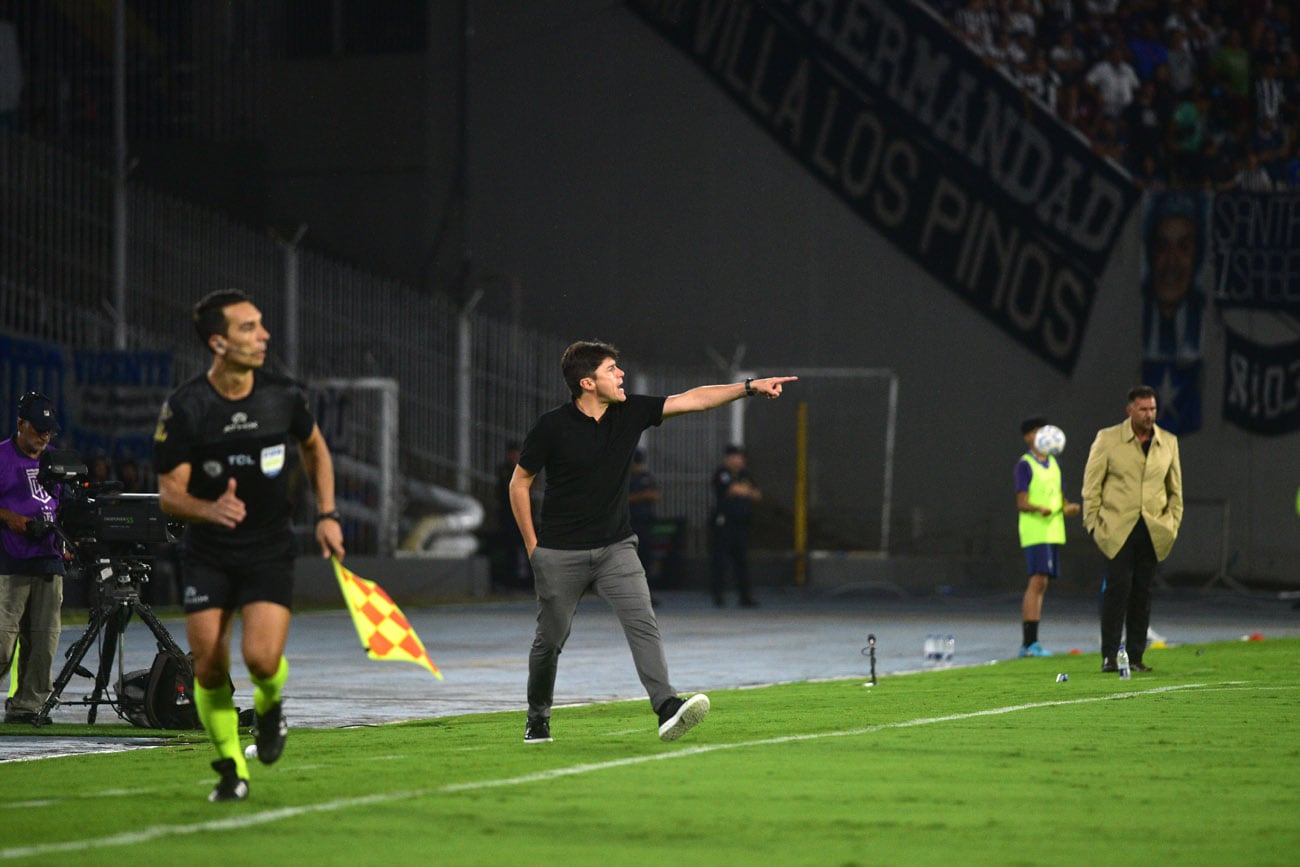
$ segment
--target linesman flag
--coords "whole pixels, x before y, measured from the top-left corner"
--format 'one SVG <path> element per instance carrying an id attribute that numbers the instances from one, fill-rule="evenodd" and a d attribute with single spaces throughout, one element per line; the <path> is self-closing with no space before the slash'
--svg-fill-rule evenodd
<path id="1" fill-rule="evenodd" d="M 335 556 L 332 561 L 336 575 L 362 645 L 371 659 L 413 662 L 424 667 L 441 681 L 443 676 L 428 654 L 419 638 L 400 609 L 380 586 L 351 572 Z"/>

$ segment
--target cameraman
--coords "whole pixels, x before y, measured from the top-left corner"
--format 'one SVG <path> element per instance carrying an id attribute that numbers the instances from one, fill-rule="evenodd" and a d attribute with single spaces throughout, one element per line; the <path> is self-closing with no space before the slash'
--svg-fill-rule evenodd
<path id="1" fill-rule="evenodd" d="M 21 643 L 17 690 L 5 704 L 4 723 L 35 723 L 52 689 L 52 666 L 61 631 L 60 610 L 62 604 L 64 563 L 52 526 L 60 498 L 37 483 L 39 460 L 58 430 L 58 416 L 49 397 L 31 391 L 19 398 L 17 432 L 0 445 L 0 552 L 0 673 L 10 668 L 17 641 Z"/>

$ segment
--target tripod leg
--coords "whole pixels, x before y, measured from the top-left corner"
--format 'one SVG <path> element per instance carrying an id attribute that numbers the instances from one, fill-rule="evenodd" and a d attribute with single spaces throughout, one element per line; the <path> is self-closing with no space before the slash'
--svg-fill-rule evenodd
<path id="1" fill-rule="evenodd" d="M 133 605 L 133 609 L 149 627 L 157 640 L 159 651 L 172 651 L 185 658 L 186 654 L 178 645 L 167 629 L 145 603 L 136 601 Z"/>
<path id="2" fill-rule="evenodd" d="M 91 610 L 86 631 L 67 651 L 65 664 L 54 682 L 50 695 L 38 715 L 36 724 L 41 725 L 49 722 L 49 715 L 53 708 L 58 705 L 63 691 L 89 650 L 93 645 L 109 614 L 107 610 L 101 607 L 97 607 Z M 94 711 L 92 706 L 92 721 Z"/>
<path id="3" fill-rule="evenodd" d="M 94 689 L 91 696 L 87 722 L 92 725 L 96 719 L 98 706 L 109 683 L 116 651 L 118 644 L 132 613 L 132 608 L 120 603 L 114 607 L 109 618 L 109 629 L 105 634 Z"/>

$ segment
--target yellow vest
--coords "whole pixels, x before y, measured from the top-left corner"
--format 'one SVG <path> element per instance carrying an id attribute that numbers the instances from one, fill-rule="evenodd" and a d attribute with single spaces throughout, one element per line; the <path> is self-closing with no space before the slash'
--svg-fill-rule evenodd
<path id="1" fill-rule="evenodd" d="M 1040 507 L 1047 507 L 1053 511 L 1048 517 L 1035 512 L 1019 512 L 1019 534 L 1022 548 L 1040 544 L 1065 544 L 1065 521 L 1062 509 L 1063 503 L 1060 469 L 1054 456 L 1048 456 L 1048 466 L 1044 467 L 1031 452 L 1021 459 L 1028 464 L 1032 473 L 1027 495 L 1029 504 Z"/>

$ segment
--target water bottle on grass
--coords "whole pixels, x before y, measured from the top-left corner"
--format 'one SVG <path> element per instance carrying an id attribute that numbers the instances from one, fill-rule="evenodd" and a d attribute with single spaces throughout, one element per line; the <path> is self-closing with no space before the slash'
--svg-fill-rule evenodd
<path id="1" fill-rule="evenodd" d="M 1117 650 L 1116 661 L 1120 678 L 1127 680 L 1131 678 L 1131 674 L 1129 657 L 1124 645 L 1122 643 Z"/>

